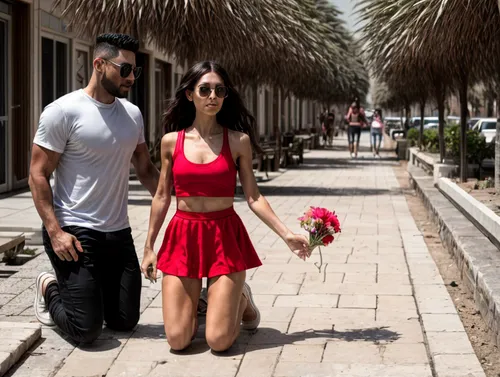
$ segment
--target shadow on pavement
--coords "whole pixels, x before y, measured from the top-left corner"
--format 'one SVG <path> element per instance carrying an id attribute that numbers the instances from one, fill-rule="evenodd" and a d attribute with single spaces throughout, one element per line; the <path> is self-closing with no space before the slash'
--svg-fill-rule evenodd
<path id="1" fill-rule="evenodd" d="M 213 352 L 214 354 L 224 357 L 232 357 L 246 353 L 250 353 L 254 350 L 262 350 L 278 346 L 295 344 L 297 342 L 302 342 L 311 339 L 320 338 L 327 341 L 331 340 L 360 341 L 371 342 L 375 344 L 386 343 L 390 343 L 399 340 L 402 334 L 389 330 L 389 327 L 379 327 L 360 329 L 351 329 L 344 331 L 337 331 L 330 329 L 316 330 L 318 329 L 312 329 L 305 331 L 286 334 L 274 328 L 262 327 L 252 333 L 242 331 L 236 342 L 228 351 L 222 352 Z M 195 353 L 205 352 L 208 348 L 204 339 L 199 337 L 192 344 L 187 350 L 179 354 L 191 355 Z"/>
<path id="2" fill-rule="evenodd" d="M 260 186 L 260 192 L 265 196 L 300 196 L 304 195 L 323 196 L 363 196 L 386 195 L 395 192 L 387 189 L 377 189 L 353 187 L 336 188 L 318 187 L 296 186 Z"/>

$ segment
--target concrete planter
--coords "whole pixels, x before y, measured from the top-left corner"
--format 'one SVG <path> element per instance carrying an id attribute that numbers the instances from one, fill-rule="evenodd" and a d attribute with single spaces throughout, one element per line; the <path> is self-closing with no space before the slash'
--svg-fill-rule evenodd
<path id="1" fill-rule="evenodd" d="M 493 211 L 470 195 L 449 179 L 444 178 L 440 178 L 438 182 L 438 187 L 447 197 L 451 199 L 461 212 L 472 221 L 481 228 L 481 229 L 496 246 L 500 248 L 500 218 Z"/>
<path id="2" fill-rule="evenodd" d="M 468 194 L 448 179 L 440 177 L 437 188 L 433 183 L 431 178 L 421 169 L 409 164 L 408 168 L 411 178 L 411 183 L 429 211 L 430 218 L 438 227 L 441 240 L 456 262 L 464 283 L 473 294 L 475 302 L 492 335 L 492 340 L 500 347 L 500 276 L 498 272 L 500 268 L 500 252 L 493 240 L 486 235 L 484 230 L 480 230 L 481 224 L 456 202 L 462 203 L 477 219 L 499 235 L 497 219 L 492 219 L 488 208 L 483 208 L 482 203 L 474 203 L 475 199 L 467 198 Z M 479 209 L 471 210 L 472 206 Z M 452 195 L 456 199 L 451 199 Z"/>
<path id="3" fill-rule="evenodd" d="M 406 160 L 407 158 L 407 149 L 408 143 L 406 139 L 399 139 L 395 142 L 397 142 L 396 152 L 399 160 Z"/>

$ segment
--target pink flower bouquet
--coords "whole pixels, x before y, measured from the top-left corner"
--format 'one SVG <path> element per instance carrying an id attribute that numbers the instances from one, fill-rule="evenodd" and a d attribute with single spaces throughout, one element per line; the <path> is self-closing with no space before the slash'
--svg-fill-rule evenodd
<path id="1" fill-rule="evenodd" d="M 320 255 L 320 262 L 319 266 L 315 263 L 321 273 L 322 260 L 321 246 L 326 246 L 333 242 L 335 237 L 334 235 L 341 232 L 340 223 L 335 213 L 324 208 L 316 207 L 312 207 L 299 218 L 300 226 L 309 233 L 309 242 L 311 251 L 318 247 Z"/>

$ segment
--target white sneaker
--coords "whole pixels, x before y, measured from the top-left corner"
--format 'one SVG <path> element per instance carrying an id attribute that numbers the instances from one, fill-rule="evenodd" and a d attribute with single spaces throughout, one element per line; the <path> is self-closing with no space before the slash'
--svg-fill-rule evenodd
<path id="1" fill-rule="evenodd" d="M 255 303 L 253 300 L 253 298 L 250 286 L 245 282 L 244 285 L 243 290 L 243 294 L 247 299 L 248 301 L 248 305 L 251 305 L 252 309 L 254 310 L 256 314 L 256 318 L 254 320 L 248 321 L 242 321 L 242 328 L 246 330 L 254 330 L 259 326 L 261 318 L 260 312 Z"/>
<path id="2" fill-rule="evenodd" d="M 46 304 L 44 296 L 42 293 L 42 288 L 44 283 L 47 279 L 56 280 L 55 275 L 45 272 L 41 272 L 38 276 L 36 280 L 35 291 L 34 310 L 38 321 L 47 326 L 51 327 L 55 326 L 55 324 L 51 317 Z"/>

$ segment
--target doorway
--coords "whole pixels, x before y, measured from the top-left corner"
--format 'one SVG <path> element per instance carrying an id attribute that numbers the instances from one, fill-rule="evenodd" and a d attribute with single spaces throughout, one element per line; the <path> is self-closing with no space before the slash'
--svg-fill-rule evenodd
<path id="1" fill-rule="evenodd" d="M 10 17 L 0 12 L 0 192 L 7 191 L 9 183 L 10 174 L 9 170 L 10 150 L 11 145 L 10 140 L 10 100 L 11 96 L 10 93 L 9 66 L 10 58 L 9 54 L 10 48 Z"/>

